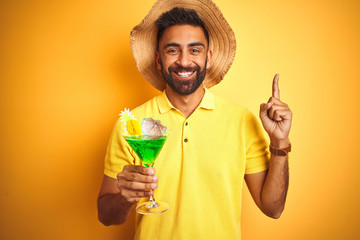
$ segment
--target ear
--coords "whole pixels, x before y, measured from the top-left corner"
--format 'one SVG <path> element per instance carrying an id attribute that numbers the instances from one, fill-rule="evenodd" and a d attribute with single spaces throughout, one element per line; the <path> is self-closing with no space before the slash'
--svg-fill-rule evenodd
<path id="1" fill-rule="evenodd" d="M 206 69 L 209 69 L 211 65 L 212 52 L 213 51 L 209 49 L 207 53 L 207 64 Z"/>
<path id="2" fill-rule="evenodd" d="M 161 71 L 160 56 L 160 54 L 157 50 L 155 54 L 155 59 L 156 65 L 159 71 L 160 70 Z"/>

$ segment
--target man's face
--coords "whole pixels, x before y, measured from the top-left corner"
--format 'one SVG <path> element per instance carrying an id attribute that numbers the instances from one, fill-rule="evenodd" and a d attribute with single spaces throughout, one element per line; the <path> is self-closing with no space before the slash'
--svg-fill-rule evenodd
<path id="1" fill-rule="evenodd" d="M 164 78 L 168 85 L 176 92 L 182 95 L 188 95 L 197 90 L 205 78 L 206 70 L 210 66 L 209 61 L 211 57 L 211 52 L 208 48 L 207 40 L 201 27 L 196 27 L 189 25 L 175 25 L 165 30 L 159 42 L 158 50 L 156 54 L 156 61 L 158 69 L 162 72 Z"/>

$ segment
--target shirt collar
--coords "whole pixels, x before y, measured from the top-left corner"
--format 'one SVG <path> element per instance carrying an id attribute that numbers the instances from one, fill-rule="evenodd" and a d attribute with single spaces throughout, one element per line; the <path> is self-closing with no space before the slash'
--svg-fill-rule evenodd
<path id="1" fill-rule="evenodd" d="M 157 100 L 159 111 L 161 114 L 169 111 L 172 109 L 176 109 L 175 108 L 168 99 L 164 90 L 161 95 L 158 96 Z M 205 89 L 205 93 L 202 100 L 199 105 L 198 108 L 201 108 L 210 110 L 215 109 L 215 105 L 214 96 L 212 92 L 208 91 L 208 89 Z"/>
<path id="2" fill-rule="evenodd" d="M 170 111 L 171 109 L 175 109 L 175 107 L 171 104 L 166 95 L 165 90 L 164 90 L 161 95 L 158 96 L 157 99 L 159 111 L 161 114 Z"/>
<path id="3" fill-rule="evenodd" d="M 205 88 L 205 93 L 201 102 L 198 108 L 201 108 L 211 110 L 215 109 L 215 104 L 214 97 L 213 93 L 209 91 L 209 90 Z"/>

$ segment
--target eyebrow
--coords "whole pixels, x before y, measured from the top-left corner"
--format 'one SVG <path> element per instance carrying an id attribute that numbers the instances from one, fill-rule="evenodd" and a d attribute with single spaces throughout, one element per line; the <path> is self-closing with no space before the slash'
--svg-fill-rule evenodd
<path id="1" fill-rule="evenodd" d="M 166 45 L 165 43 L 164 49 L 168 48 L 169 47 L 178 47 L 181 45 L 177 43 L 167 43 Z"/>
<path id="2" fill-rule="evenodd" d="M 166 45 L 165 43 L 164 49 L 168 48 L 169 47 L 180 47 L 180 44 L 176 43 L 167 43 Z M 196 46 L 200 46 L 205 47 L 203 43 L 199 42 L 194 42 L 189 44 L 186 46 L 192 47 Z"/>
<path id="3" fill-rule="evenodd" d="M 200 46 L 205 47 L 203 43 L 199 42 L 196 42 L 188 44 L 188 46 L 192 47 L 195 46 Z"/>

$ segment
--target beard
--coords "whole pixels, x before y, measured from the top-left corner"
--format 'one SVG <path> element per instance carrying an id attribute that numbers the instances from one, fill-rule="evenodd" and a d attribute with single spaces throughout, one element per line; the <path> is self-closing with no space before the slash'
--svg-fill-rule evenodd
<path id="1" fill-rule="evenodd" d="M 161 71 L 164 78 L 166 82 L 171 88 L 174 91 L 180 94 L 181 95 L 189 95 L 196 91 L 205 79 L 206 71 L 207 59 L 206 57 L 204 69 L 202 72 L 199 66 L 193 67 L 169 67 L 167 72 L 164 70 L 163 65 L 161 60 L 160 58 Z M 173 73 L 176 72 L 180 72 L 182 71 L 188 71 L 195 72 L 192 74 L 196 74 L 196 76 L 188 80 L 180 80 L 173 77 Z"/>

